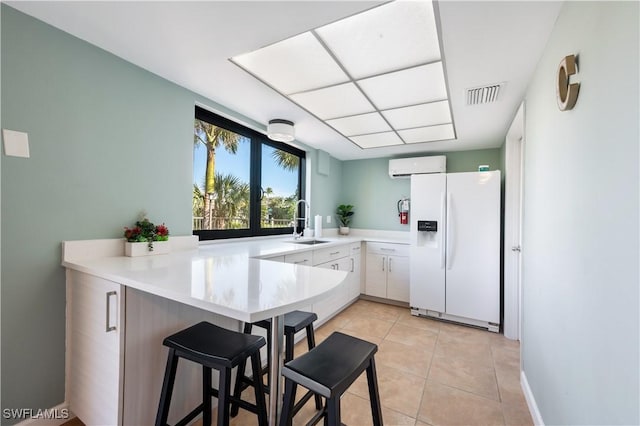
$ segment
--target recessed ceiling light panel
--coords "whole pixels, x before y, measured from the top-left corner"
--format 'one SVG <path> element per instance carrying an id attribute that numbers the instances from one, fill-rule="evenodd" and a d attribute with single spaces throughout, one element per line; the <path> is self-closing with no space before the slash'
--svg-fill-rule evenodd
<path id="1" fill-rule="evenodd" d="M 353 83 L 348 83 L 317 90 L 290 95 L 291 99 L 318 117 L 323 120 L 371 112 L 375 110 L 371 104 Z"/>
<path id="2" fill-rule="evenodd" d="M 307 32 L 252 52 L 234 57 L 233 61 L 283 94 L 288 94 L 323 87 L 348 81 L 347 76 L 320 43 L 311 33 Z"/>
<path id="3" fill-rule="evenodd" d="M 384 116 L 395 129 L 403 129 L 435 125 L 449 123 L 452 121 L 448 101 L 445 100 L 436 102 L 394 109 L 382 111 Z"/>
<path id="4" fill-rule="evenodd" d="M 454 129 L 452 124 L 443 124 L 445 125 L 432 126 L 398 131 L 399 134 L 406 143 L 413 143 L 430 142 L 444 140 L 455 139 L 455 134 Z"/>
<path id="5" fill-rule="evenodd" d="M 416 67 L 357 81 L 359 85 L 378 109 L 388 109 L 442 100 L 447 98 L 447 92 L 442 64 L 440 62 Z"/>
<path id="6" fill-rule="evenodd" d="M 327 120 L 327 123 L 346 136 L 361 135 L 365 134 L 383 132 L 392 130 L 385 120 L 381 116 L 378 112 L 347 117 L 331 120 Z"/>
<path id="7" fill-rule="evenodd" d="M 358 79 L 382 73 L 440 60 L 441 56 L 433 8 L 431 1 L 408 1 L 389 3 L 319 28 L 315 30 L 353 78 Z"/>
<path id="8" fill-rule="evenodd" d="M 372 148 L 388 146 L 399 145 L 403 144 L 402 140 L 393 132 L 386 132 L 380 133 L 367 135 L 355 136 L 348 138 L 358 145 L 363 148 Z"/>

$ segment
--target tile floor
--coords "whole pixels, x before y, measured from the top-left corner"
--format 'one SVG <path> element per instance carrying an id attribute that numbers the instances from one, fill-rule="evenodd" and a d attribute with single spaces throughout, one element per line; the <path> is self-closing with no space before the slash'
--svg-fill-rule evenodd
<path id="1" fill-rule="evenodd" d="M 335 330 L 378 344 L 379 350 L 376 356 L 379 389 L 385 425 L 533 425 L 519 382 L 519 343 L 506 339 L 501 335 L 462 326 L 411 316 L 409 309 L 363 300 L 359 300 L 316 330 L 316 342 L 320 342 Z M 366 378 L 364 373 L 341 399 L 342 422 L 348 426 L 371 425 L 371 419 Z M 304 425 L 315 413 L 314 401 L 310 400 L 294 419 L 294 425 Z M 245 426 L 257 424 L 255 414 L 244 411 L 230 423 Z M 306 342 L 302 341 L 296 347 L 296 356 L 306 352 Z"/>
<path id="2" fill-rule="evenodd" d="M 519 343 L 506 339 L 501 335 L 466 327 L 411 316 L 408 309 L 364 300 L 359 300 L 315 331 L 317 344 L 334 331 L 340 331 L 378 344 L 379 348 L 376 358 L 379 388 L 385 425 L 533 425 L 519 382 Z M 371 425 L 371 419 L 366 378 L 364 373 L 341 399 L 342 422 L 350 426 Z M 312 398 L 294 419 L 294 425 L 303 425 L 316 413 Z M 234 426 L 252 426 L 258 424 L 254 414 L 241 410 L 239 415 L 230 422 Z M 296 346 L 296 356 L 308 351 L 304 340 Z M 81 421 L 69 422 L 68 426 L 82 426 Z"/>

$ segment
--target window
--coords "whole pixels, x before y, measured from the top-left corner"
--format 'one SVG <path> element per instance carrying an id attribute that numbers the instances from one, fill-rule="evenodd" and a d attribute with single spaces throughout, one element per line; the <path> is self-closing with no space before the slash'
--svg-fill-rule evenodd
<path id="1" fill-rule="evenodd" d="M 303 213 L 300 209 L 296 210 L 298 200 L 304 197 L 305 152 L 288 145 L 272 141 L 264 135 L 196 106 L 194 128 L 193 175 L 193 233 L 202 240 L 224 238 L 292 233 L 293 216 L 300 217 Z"/>

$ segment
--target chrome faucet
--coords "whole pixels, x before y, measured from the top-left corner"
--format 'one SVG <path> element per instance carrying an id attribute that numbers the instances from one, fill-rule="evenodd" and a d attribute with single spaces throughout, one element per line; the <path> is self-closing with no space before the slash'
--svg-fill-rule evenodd
<path id="1" fill-rule="evenodd" d="M 300 238 L 302 236 L 302 232 L 300 233 L 297 232 L 297 226 L 298 220 L 304 219 L 304 227 L 308 229 L 309 223 L 310 207 L 310 203 L 303 199 L 301 199 L 296 203 L 296 207 L 294 212 L 293 225 L 293 238 L 296 239 Z M 305 218 L 297 217 L 296 216 L 300 203 L 304 203 L 306 207 L 305 212 Z"/>

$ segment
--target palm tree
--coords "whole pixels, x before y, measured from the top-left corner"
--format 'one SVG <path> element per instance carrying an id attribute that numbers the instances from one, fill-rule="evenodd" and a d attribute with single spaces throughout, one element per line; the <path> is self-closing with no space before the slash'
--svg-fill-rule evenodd
<path id="1" fill-rule="evenodd" d="M 238 217 L 244 220 L 248 218 L 249 194 L 249 185 L 231 174 L 223 175 L 216 173 L 215 178 L 215 186 L 214 190 L 215 196 L 213 199 L 213 210 L 217 219 L 215 225 L 215 229 L 228 229 L 233 226 L 232 219 Z"/>
<path id="2" fill-rule="evenodd" d="M 193 186 L 193 197 L 192 214 L 194 218 L 203 216 L 204 208 L 204 196 L 199 186 L 195 184 Z M 196 228 L 201 229 L 202 223 Z M 195 223 L 194 228 L 195 230 Z"/>
<path id="3" fill-rule="evenodd" d="M 272 156 L 277 165 L 284 169 L 288 171 L 294 171 L 298 169 L 299 165 L 299 157 L 295 155 L 279 149 L 274 149 L 272 152 Z"/>
<path id="4" fill-rule="evenodd" d="M 210 205 L 210 199 L 209 195 L 214 193 L 215 183 L 215 153 L 217 148 L 221 145 L 230 153 L 235 154 L 237 151 L 241 136 L 233 132 L 203 121 L 195 119 L 194 130 L 194 144 L 201 143 L 207 148 L 207 160 L 205 176 L 204 195 L 204 211 L 205 225 L 206 229 L 212 229 L 212 225 L 210 215 L 211 210 Z"/>

